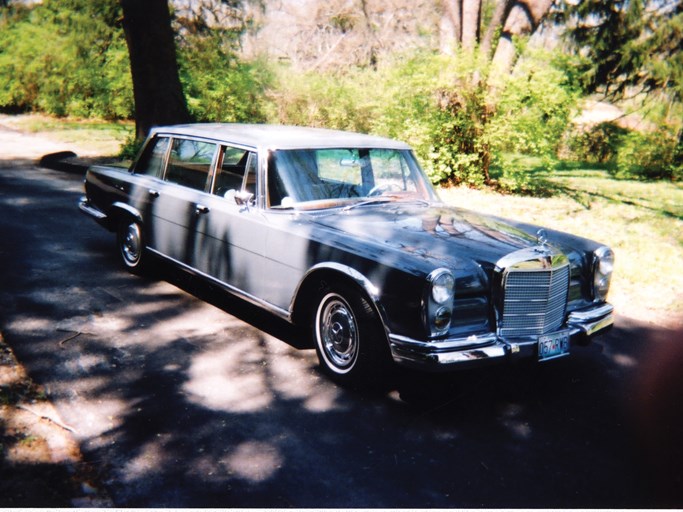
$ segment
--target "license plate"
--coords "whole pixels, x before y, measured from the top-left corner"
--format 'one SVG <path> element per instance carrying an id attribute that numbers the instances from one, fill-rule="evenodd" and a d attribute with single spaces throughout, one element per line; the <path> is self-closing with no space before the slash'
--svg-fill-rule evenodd
<path id="1" fill-rule="evenodd" d="M 569 340 L 569 331 L 564 331 L 541 336 L 538 338 L 538 354 L 539 362 L 564 356 L 569 354 L 569 349 L 570 345 Z"/>

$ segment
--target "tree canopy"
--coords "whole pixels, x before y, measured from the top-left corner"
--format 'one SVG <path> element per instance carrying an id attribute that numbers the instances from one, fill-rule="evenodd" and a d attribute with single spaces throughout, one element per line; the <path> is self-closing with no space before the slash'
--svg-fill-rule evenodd
<path id="1" fill-rule="evenodd" d="M 654 136 L 666 150 L 649 158 L 648 162 L 667 161 L 661 175 L 670 177 L 681 156 L 683 0 L 582 0 L 402 0 L 280 0 L 46 0 L 32 4 L 11 0 L 0 3 L 0 110 L 12 112 L 36 110 L 56 115 L 97 116 L 112 119 L 135 119 L 139 139 L 154 125 L 189 121 L 278 122 L 367 131 L 406 139 L 416 147 L 434 182 L 479 184 L 530 183 L 516 178 L 513 154 L 520 153 L 549 160 L 596 137 L 570 133 L 570 122 L 581 94 L 602 93 L 613 98 L 664 97 L 667 114 Z M 606 129 L 611 147 L 580 152 L 588 159 L 597 153 L 616 160 L 617 140 L 629 144 L 628 159 L 636 158 L 649 143 L 648 137 Z M 678 150 L 668 150 L 671 140 L 678 140 Z M 558 35 L 565 34 L 567 45 L 558 44 Z"/>
<path id="2" fill-rule="evenodd" d="M 602 91 L 611 96 L 657 91 L 669 94 L 678 101 L 683 100 L 683 2 L 679 0 L 670 1 L 656 0 L 616 0 L 609 2 L 598 0 L 584 0 L 578 3 L 565 1 L 558 21 L 564 24 L 565 33 L 578 51 L 581 81 L 588 92 Z"/>

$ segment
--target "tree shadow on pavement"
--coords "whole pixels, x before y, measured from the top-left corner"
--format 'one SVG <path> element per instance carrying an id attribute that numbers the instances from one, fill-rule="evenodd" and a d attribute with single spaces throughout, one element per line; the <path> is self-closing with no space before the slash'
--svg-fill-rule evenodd
<path id="1" fill-rule="evenodd" d="M 59 184 L 36 199 L 3 204 L 0 230 L 6 243 L 0 251 L 0 325 L 14 351 L 69 425 L 73 426 L 81 451 L 117 507 L 366 507 L 645 508 L 682 506 L 680 454 L 680 334 L 620 319 L 612 333 L 586 348 L 577 347 L 570 357 L 540 366 L 517 365 L 436 376 L 401 370 L 384 393 L 357 393 L 337 387 L 320 375 L 314 350 L 306 350 L 305 336 L 277 318 L 159 264 L 156 279 L 139 278 L 119 269 L 113 237 L 63 205 L 75 203 L 79 193 L 72 185 Z M 65 238 L 65 222 L 76 235 Z"/>
<path id="2" fill-rule="evenodd" d="M 35 331 L 26 358 L 70 417 L 82 417 L 80 440 L 88 461 L 101 467 L 101 476 L 117 506 L 281 507 L 670 507 L 681 506 L 679 452 L 681 419 L 670 406 L 680 401 L 681 377 L 666 375 L 674 367 L 675 334 L 624 320 L 607 338 L 586 348 L 577 348 L 572 357 L 543 366 L 519 365 L 435 376 L 401 370 L 385 393 L 359 393 L 338 388 L 319 375 L 313 350 L 305 350 L 296 330 L 251 306 L 172 272 L 159 282 L 113 273 L 111 283 L 101 282 L 102 289 L 127 291 L 123 303 L 97 294 L 90 308 L 128 320 L 119 330 L 98 331 L 97 321 L 88 327 L 90 333 L 59 350 Z M 220 308 L 219 312 L 170 286 L 168 282 Z M 217 313 L 224 317 L 225 323 L 196 326 Z M 158 326 L 174 322 L 178 330 L 158 330 Z"/>

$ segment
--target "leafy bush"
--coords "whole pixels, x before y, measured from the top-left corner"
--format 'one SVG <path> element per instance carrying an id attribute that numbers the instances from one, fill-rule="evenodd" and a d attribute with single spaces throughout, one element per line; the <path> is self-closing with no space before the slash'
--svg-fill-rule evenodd
<path id="1" fill-rule="evenodd" d="M 266 118 L 265 90 L 272 80 L 271 75 L 267 68 L 260 62 L 249 63 L 239 62 L 233 49 L 234 41 L 233 34 L 228 31 L 215 30 L 211 32 L 187 36 L 180 47 L 178 56 L 181 80 L 191 115 L 198 121 L 215 122 L 247 122 L 254 123 L 263 122 Z"/>
<path id="2" fill-rule="evenodd" d="M 474 86 L 452 87 L 457 79 L 466 84 L 466 67 L 463 61 L 419 51 L 412 55 L 403 55 L 376 70 L 368 68 L 357 68 L 345 73 L 294 72 L 289 67 L 279 68 L 276 90 L 271 91 L 274 113 L 273 120 L 281 123 L 325 127 L 373 133 L 407 141 L 414 147 L 430 178 L 435 182 L 465 183 L 481 185 L 485 180 L 482 170 L 482 160 L 488 153 L 482 136 L 485 118 L 481 89 Z"/>
<path id="3" fill-rule="evenodd" d="M 431 179 L 436 183 L 460 183 L 477 187 L 490 181 L 489 166 L 493 165 L 498 171 L 498 185 L 506 190 L 531 192 L 531 176 L 523 173 L 515 160 L 506 160 L 502 157 L 508 153 L 519 153 L 553 159 L 577 100 L 577 93 L 564 74 L 552 65 L 550 56 L 541 52 L 528 52 L 524 60 L 519 63 L 514 74 L 495 92 L 484 85 L 485 69 L 475 56 L 457 55 L 452 58 L 442 56 L 419 54 L 394 65 L 382 89 L 383 97 L 388 98 L 376 117 L 373 130 L 409 141 L 416 149 Z"/>
<path id="4" fill-rule="evenodd" d="M 566 158 L 576 161 L 604 164 L 612 175 L 621 179 L 667 179 L 679 182 L 683 176 L 683 162 L 681 162 L 681 153 L 680 142 L 665 129 L 648 132 L 632 131 L 610 122 L 604 122 L 586 129 L 576 130 L 568 135 L 563 153 Z"/>
<path id="5" fill-rule="evenodd" d="M 117 156 L 122 160 L 134 160 L 137 156 L 141 149 L 144 144 L 144 140 L 137 139 L 134 132 L 126 138 L 121 147 Z"/>
<path id="6" fill-rule="evenodd" d="M 488 133 L 495 151 L 501 153 L 516 153 L 544 157 L 555 156 L 574 110 L 578 99 L 578 93 L 563 71 L 553 65 L 552 55 L 544 51 L 534 51 L 526 54 L 516 67 L 514 72 L 505 82 L 496 110 L 488 128 Z"/>
<path id="7" fill-rule="evenodd" d="M 492 166 L 491 173 L 495 180 L 495 184 L 498 191 L 505 193 L 529 196 L 542 197 L 552 196 L 556 189 L 555 185 L 547 180 L 547 176 L 551 176 L 560 166 L 555 158 L 549 154 L 543 157 L 515 154 L 498 155 Z"/>
<path id="8" fill-rule="evenodd" d="M 527 48 L 515 71 L 495 92 L 485 87 L 486 69 L 476 57 L 463 54 L 447 57 L 423 51 L 397 56 L 393 62 L 385 62 L 377 69 L 355 69 L 342 73 L 294 73 L 288 69 L 279 73 L 279 83 L 271 93 L 274 119 L 278 122 L 329 127 L 375 133 L 407 141 L 414 147 L 426 171 L 434 183 L 480 186 L 486 182 L 505 192 L 547 196 L 551 187 L 539 175 L 551 175 L 556 168 L 559 149 L 578 160 L 615 165 L 617 154 L 621 153 L 620 175 L 636 172 L 645 173 L 649 176 L 680 176 L 681 164 L 668 163 L 657 170 L 650 161 L 640 172 L 634 166 L 628 172 L 625 158 L 628 148 L 621 148 L 628 131 L 610 123 L 598 125 L 588 130 L 565 135 L 580 95 L 577 77 L 563 61 L 562 55 Z M 509 154 L 536 157 L 534 166 L 528 167 L 529 158 L 510 158 Z M 628 156 L 629 162 L 637 162 L 636 155 Z"/>
<path id="9" fill-rule="evenodd" d="M 595 163 L 607 163 L 614 160 L 618 152 L 621 143 L 628 130 L 619 126 L 612 122 L 605 122 L 587 127 L 578 127 L 568 134 L 564 150 L 565 156 L 571 160 Z"/>
<path id="10" fill-rule="evenodd" d="M 314 71 L 305 72 L 297 71 L 286 65 L 279 65 L 275 71 L 275 83 L 268 93 L 271 102 L 270 120 L 277 123 L 319 127 L 365 132 L 372 132 L 372 120 L 378 109 L 374 97 L 373 86 L 368 81 L 372 74 L 366 70 L 356 69 L 347 74 L 321 73 Z M 381 88 L 381 79 L 376 85 Z"/>
<path id="11" fill-rule="evenodd" d="M 122 31 L 114 27 L 120 11 L 116 0 L 46 0 L 41 4 L 28 8 L 20 6 L 5 8 L 0 16 L 0 108 L 12 111 L 39 111 L 59 116 L 96 116 L 110 119 L 129 118 L 133 112 L 133 100 L 127 51 Z"/>
<path id="12" fill-rule="evenodd" d="M 462 55 L 451 57 L 420 52 L 412 56 L 403 56 L 383 71 L 382 80 L 376 80 L 378 113 L 373 117 L 373 131 L 392 137 L 408 141 L 415 149 L 430 179 L 435 183 L 466 184 L 480 187 L 488 178 L 487 173 L 490 160 L 490 145 L 485 132 L 489 113 L 483 89 L 473 79 L 473 70 L 478 66 L 472 56 Z"/>
<path id="13" fill-rule="evenodd" d="M 666 132 L 660 130 L 646 133 L 632 131 L 623 137 L 616 156 L 616 164 L 612 172 L 617 178 L 630 179 L 661 179 L 680 180 L 683 176 L 683 169 L 680 162 L 676 162 L 676 158 L 678 141 Z"/>

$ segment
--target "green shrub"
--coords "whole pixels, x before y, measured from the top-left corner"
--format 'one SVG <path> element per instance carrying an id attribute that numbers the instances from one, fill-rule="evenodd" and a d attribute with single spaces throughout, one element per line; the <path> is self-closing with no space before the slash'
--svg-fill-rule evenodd
<path id="1" fill-rule="evenodd" d="M 403 56 L 390 66 L 386 68 L 375 83 L 376 90 L 380 90 L 375 103 L 379 106 L 377 114 L 373 118 L 373 131 L 409 142 L 415 149 L 430 179 L 435 183 L 467 184 L 480 187 L 486 180 L 490 154 L 490 148 L 485 129 L 488 114 L 483 88 L 472 79 L 472 72 L 478 66 L 474 59 L 466 55 L 451 57 L 420 52 L 412 56 Z"/>
<path id="2" fill-rule="evenodd" d="M 612 122 L 605 122 L 587 127 L 578 127 L 568 134 L 564 149 L 564 156 L 570 160 L 594 163 L 607 163 L 613 161 L 617 154 L 623 138 L 628 133 L 627 129 L 623 128 Z"/>
<path id="3" fill-rule="evenodd" d="M 288 67 L 281 67 L 278 72 L 278 85 L 271 93 L 274 121 L 287 124 L 317 126 L 373 133 L 407 141 L 414 147 L 430 178 L 435 182 L 483 184 L 482 160 L 488 152 L 482 135 L 485 116 L 480 88 L 466 85 L 467 76 L 464 61 L 423 52 L 410 55 L 402 55 L 375 70 L 370 68 L 356 68 L 342 73 L 296 72 Z M 454 86 L 459 79 L 463 87 Z"/>
<path id="4" fill-rule="evenodd" d="M 315 71 L 303 72 L 295 70 L 287 65 L 279 65 L 275 71 L 276 80 L 274 86 L 269 92 L 271 107 L 270 121 L 278 123 L 356 131 L 366 133 L 372 131 L 372 119 L 377 111 L 374 99 L 373 85 L 367 82 L 373 73 L 357 68 L 347 74 L 321 73 Z M 374 84 L 381 88 L 381 79 Z"/>
<path id="5" fill-rule="evenodd" d="M 180 47 L 178 55 L 181 80 L 190 112 L 195 120 L 207 122 L 247 122 L 254 123 L 263 122 L 266 118 L 265 90 L 272 80 L 269 70 L 261 62 L 245 63 L 238 60 L 233 47 L 234 40 L 231 31 L 215 31 L 186 37 Z"/>
<path id="6" fill-rule="evenodd" d="M 131 133 L 126 139 L 123 143 L 121 147 L 119 152 L 118 157 L 123 160 L 134 160 L 137 156 L 141 149 L 145 141 L 136 138 L 135 133 Z"/>
<path id="7" fill-rule="evenodd" d="M 659 179 L 680 180 L 683 175 L 680 163 L 675 162 L 678 140 L 663 130 L 657 131 L 644 133 L 633 131 L 623 137 L 616 156 L 616 164 L 612 171 L 615 177 L 625 179 Z"/>
<path id="8" fill-rule="evenodd" d="M 542 50 L 536 50 L 525 55 L 517 65 L 512 75 L 506 80 L 495 111 L 487 130 L 494 151 L 498 153 L 514 153 L 544 157 L 555 156 L 560 146 L 562 139 L 576 106 L 579 94 L 562 70 L 553 66 L 552 54 Z"/>
<path id="9" fill-rule="evenodd" d="M 465 87 L 439 92 L 441 100 L 431 119 L 430 142 L 432 149 L 430 154 L 432 178 L 439 183 L 464 184 L 481 187 L 487 181 L 491 155 L 491 151 L 486 132 L 487 113 L 485 100 L 479 87 Z"/>
<path id="10" fill-rule="evenodd" d="M 95 116 L 111 119 L 128 118 L 133 114 L 133 100 L 127 51 L 122 31 L 115 26 L 120 6 L 115 0 L 46 0 L 32 7 L 7 8 L 0 16 L 0 108 L 11 111 L 39 111 L 59 116 L 71 115 L 80 117 Z"/>
<path id="11" fill-rule="evenodd" d="M 419 54 L 411 58 L 405 58 L 392 67 L 382 88 L 385 100 L 372 128 L 377 132 L 406 140 L 414 146 L 430 177 L 436 183 L 457 183 L 480 186 L 489 180 L 489 165 L 496 165 L 498 185 L 508 191 L 531 193 L 533 179 L 513 160 L 504 161 L 502 156 L 508 153 L 517 153 L 554 159 L 579 95 L 563 72 L 553 67 L 551 56 L 544 52 L 536 51 L 528 53 L 496 93 L 485 86 L 486 67 L 473 56 L 457 55 L 451 58 L 437 55 Z"/>
<path id="12" fill-rule="evenodd" d="M 553 184 L 548 182 L 546 176 L 551 175 L 559 167 L 556 159 L 548 155 L 541 157 L 509 154 L 498 155 L 493 163 L 491 172 L 498 190 L 504 193 L 540 197 L 550 196 L 555 188 Z"/>

